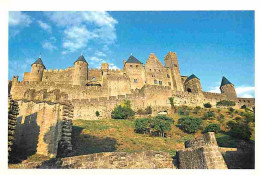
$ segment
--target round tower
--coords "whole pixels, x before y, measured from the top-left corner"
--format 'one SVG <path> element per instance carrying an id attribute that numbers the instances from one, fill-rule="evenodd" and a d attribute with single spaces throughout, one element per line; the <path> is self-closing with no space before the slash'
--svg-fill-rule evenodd
<path id="1" fill-rule="evenodd" d="M 237 95 L 233 84 L 225 77 L 223 76 L 220 88 L 222 94 L 225 94 L 229 100 L 233 100 L 237 99 Z"/>
<path id="2" fill-rule="evenodd" d="M 185 91 L 189 92 L 190 93 L 202 93 L 202 90 L 200 80 L 198 77 L 193 74 L 187 78 L 184 83 Z"/>
<path id="3" fill-rule="evenodd" d="M 86 82 L 88 78 L 88 64 L 85 59 L 83 55 L 81 55 L 74 63 L 74 68 L 73 81 L 73 85 L 76 85 L 85 86 Z"/>
<path id="4" fill-rule="evenodd" d="M 31 65 L 30 80 L 32 82 L 37 82 L 42 81 L 42 77 L 43 75 L 44 69 L 46 69 L 41 59 L 41 57 L 40 57 Z"/>

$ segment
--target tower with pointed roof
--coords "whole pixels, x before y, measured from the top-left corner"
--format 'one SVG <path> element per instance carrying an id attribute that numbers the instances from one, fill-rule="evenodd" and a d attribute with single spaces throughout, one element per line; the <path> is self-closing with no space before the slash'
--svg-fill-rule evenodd
<path id="1" fill-rule="evenodd" d="M 202 93 L 202 90 L 200 80 L 196 75 L 193 74 L 191 75 L 186 79 L 184 83 L 185 91 L 189 92 L 190 93 Z"/>
<path id="2" fill-rule="evenodd" d="M 233 100 L 237 99 L 237 96 L 234 86 L 227 78 L 223 76 L 222 79 L 221 83 L 220 88 L 221 93 L 226 95 L 229 100 Z"/>
<path id="3" fill-rule="evenodd" d="M 86 84 L 86 82 L 88 78 L 88 64 L 83 55 L 81 54 L 78 59 L 74 62 L 74 66 L 73 81 L 73 85 L 85 86 Z"/>
<path id="4" fill-rule="evenodd" d="M 142 63 L 135 57 L 134 57 L 132 53 L 131 53 L 129 57 L 125 63 L 124 61 L 124 69 L 129 77 L 130 79 L 130 85 L 131 89 L 141 89 L 143 86 L 145 81 L 144 68 Z"/>
<path id="5" fill-rule="evenodd" d="M 165 64 L 165 68 L 166 67 L 170 69 L 170 75 L 172 83 L 172 89 L 175 89 L 177 91 L 184 91 L 184 86 L 181 77 L 179 67 L 177 56 L 178 55 L 174 52 L 169 51 L 167 55 L 166 55 L 164 59 Z"/>
<path id="6" fill-rule="evenodd" d="M 30 80 L 32 82 L 37 82 L 42 81 L 42 80 L 44 69 L 46 69 L 45 66 L 42 61 L 41 56 L 39 56 L 39 58 L 31 65 Z"/>

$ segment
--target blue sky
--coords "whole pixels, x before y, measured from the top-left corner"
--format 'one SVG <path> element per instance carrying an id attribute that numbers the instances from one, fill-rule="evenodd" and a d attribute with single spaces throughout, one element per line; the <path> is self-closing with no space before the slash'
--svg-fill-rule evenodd
<path id="1" fill-rule="evenodd" d="M 165 55 L 170 51 L 177 52 L 181 74 L 189 76 L 193 73 L 200 78 L 203 90 L 213 92 L 217 92 L 223 75 L 227 77 L 235 86 L 237 92 L 240 97 L 254 97 L 254 81 L 255 77 L 254 67 L 255 51 L 254 40 L 255 36 L 254 25 L 254 11 L 175 11 L 171 12 L 163 11 L 126 12 L 128 11 L 112 12 L 82 12 L 9 12 L 9 80 L 14 75 L 19 75 L 19 80 L 22 80 L 23 72 L 29 72 L 31 64 L 38 58 L 41 52 L 43 62 L 48 69 L 64 69 L 70 66 L 73 66 L 73 62 L 83 53 L 91 68 L 99 67 L 102 62 L 108 62 L 111 68 L 122 68 L 123 63 L 123 59 L 127 59 L 131 53 L 143 63 L 148 59 L 150 53 L 154 53 L 162 62 Z"/>

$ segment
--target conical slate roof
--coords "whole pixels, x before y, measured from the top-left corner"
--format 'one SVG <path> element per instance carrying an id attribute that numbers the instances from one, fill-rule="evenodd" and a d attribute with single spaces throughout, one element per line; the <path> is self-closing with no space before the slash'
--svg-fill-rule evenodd
<path id="1" fill-rule="evenodd" d="M 39 64 L 43 66 L 44 66 L 45 69 L 45 66 L 42 61 L 40 57 L 31 65 L 35 64 Z"/>
<path id="2" fill-rule="evenodd" d="M 87 63 L 87 62 L 84 57 L 85 56 L 81 55 L 80 56 L 74 63 L 78 61 L 82 61 Z"/>
<path id="3" fill-rule="evenodd" d="M 186 82 L 194 78 L 198 78 L 196 79 L 200 80 L 198 77 L 193 74 L 191 75 L 187 78 L 185 82 Z"/>
<path id="4" fill-rule="evenodd" d="M 127 63 L 133 63 L 142 64 L 139 60 L 132 55 L 130 55 L 130 56 L 126 62 Z"/>
<path id="5" fill-rule="evenodd" d="M 225 85 L 228 84 L 232 84 L 227 78 L 223 76 L 222 80 L 221 85 L 220 87 Z"/>

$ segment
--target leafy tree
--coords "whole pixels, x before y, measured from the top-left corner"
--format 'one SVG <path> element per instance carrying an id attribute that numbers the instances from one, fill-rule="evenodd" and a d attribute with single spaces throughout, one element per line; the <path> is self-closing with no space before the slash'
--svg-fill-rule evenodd
<path id="1" fill-rule="evenodd" d="M 135 122 L 135 132 L 140 133 L 146 133 L 150 132 L 150 126 L 152 122 L 152 119 L 146 118 L 142 118 L 140 119 L 136 119 Z"/>
<path id="2" fill-rule="evenodd" d="M 174 98 L 172 97 L 167 98 L 169 99 L 170 103 L 170 104 L 173 108 L 174 104 Z"/>
<path id="3" fill-rule="evenodd" d="M 230 113 L 233 113 L 234 112 L 234 108 L 230 107 L 229 109 Z"/>
<path id="4" fill-rule="evenodd" d="M 127 119 L 132 118 L 135 114 L 135 113 L 130 107 L 130 102 L 128 105 L 124 105 L 124 106 L 119 105 L 115 107 L 111 114 L 113 119 Z"/>
<path id="5" fill-rule="evenodd" d="M 165 115 L 158 115 L 160 116 L 156 116 L 155 119 L 164 120 L 169 122 L 173 124 L 174 124 L 174 120 L 173 119 L 168 117 Z"/>
<path id="6" fill-rule="evenodd" d="M 98 118 L 100 115 L 99 111 L 95 111 L 97 112 L 95 113 Z"/>
<path id="7" fill-rule="evenodd" d="M 202 119 L 201 118 L 189 117 L 182 117 L 184 118 L 179 118 L 178 121 L 179 127 L 185 132 L 190 133 L 194 133 L 200 128 L 202 123 Z"/>
<path id="8" fill-rule="evenodd" d="M 249 128 L 248 124 L 241 122 L 236 122 L 232 120 L 227 123 L 227 124 L 230 129 L 229 134 L 232 136 L 240 139 L 249 140 L 252 134 L 251 131 L 250 126 Z"/>
<path id="9" fill-rule="evenodd" d="M 213 132 L 218 133 L 220 130 L 220 125 L 218 124 L 210 124 L 204 128 L 203 133 L 209 132 Z"/>
<path id="10" fill-rule="evenodd" d="M 212 106 L 209 102 L 207 103 L 205 103 L 204 106 L 206 108 L 211 108 Z"/>
<path id="11" fill-rule="evenodd" d="M 159 135 L 160 136 L 164 137 L 165 135 L 165 131 L 167 131 L 171 130 L 171 122 L 163 119 L 155 118 L 156 119 L 152 120 L 152 124 L 151 126 L 154 132 L 157 132 Z"/>

